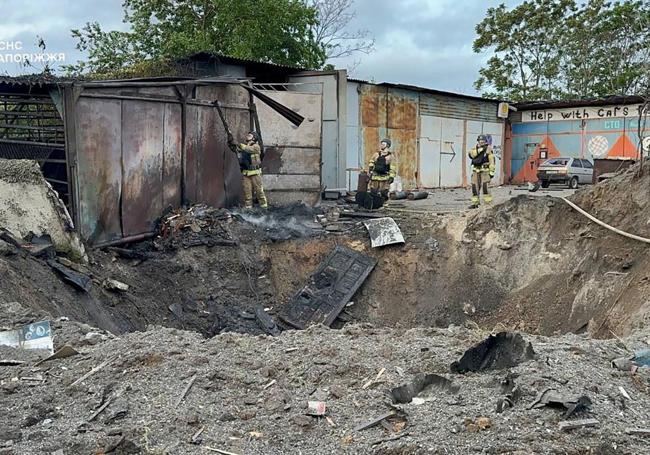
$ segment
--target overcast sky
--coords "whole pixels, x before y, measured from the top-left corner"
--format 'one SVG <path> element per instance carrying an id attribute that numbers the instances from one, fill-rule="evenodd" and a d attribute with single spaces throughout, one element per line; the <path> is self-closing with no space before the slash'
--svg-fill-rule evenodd
<path id="1" fill-rule="evenodd" d="M 409 84 L 463 93 L 475 93 L 472 85 L 478 74 L 478 70 L 487 57 L 472 52 L 475 25 L 481 20 L 488 7 L 501 3 L 516 4 L 516 0 L 356 0 L 357 17 L 351 25 L 352 29 L 369 29 L 376 39 L 376 51 L 370 55 L 363 55 L 333 62 L 340 67 L 352 67 L 357 60 L 361 61 L 352 75 L 356 78 Z M 122 19 L 121 0 L 0 0 L 0 57 L 4 57 L 5 62 L 0 61 L 0 73 L 13 75 L 38 71 L 7 62 L 7 54 L 18 52 L 37 52 L 37 36 L 43 37 L 47 45 L 47 52 L 64 53 L 68 64 L 76 62 L 81 56 L 75 48 L 76 41 L 71 37 L 70 29 L 82 27 L 88 21 L 99 21 L 104 29 L 125 29 Z M 22 42 L 21 51 L 7 50 L 5 42 Z"/>

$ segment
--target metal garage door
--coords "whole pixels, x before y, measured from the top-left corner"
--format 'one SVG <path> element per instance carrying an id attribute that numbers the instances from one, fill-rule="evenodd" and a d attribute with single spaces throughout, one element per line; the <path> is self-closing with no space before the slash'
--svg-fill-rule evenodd
<path id="1" fill-rule="evenodd" d="M 459 187 L 463 185 L 462 174 L 463 138 L 463 120 L 423 115 L 420 118 L 420 145 L 419 149 L 420 159 L 420 177 L 421 185 L 427 188 L 450 187 Z"/>

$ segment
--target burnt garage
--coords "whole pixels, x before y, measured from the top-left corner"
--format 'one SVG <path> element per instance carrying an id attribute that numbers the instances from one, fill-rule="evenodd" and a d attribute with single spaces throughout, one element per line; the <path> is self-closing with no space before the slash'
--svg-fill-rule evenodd
<path id="1" fill-rule="evenodd" d="M 253 96 L 265 98 L 245 80 L 230 77 L 199 79 L 193 78 L 164 78 L 103 81 L 79 81 L 5 77 L 0 80 L 0 158 L 37 160 L 45 177 L 65 202 L 82 237 L 95 246 L 140 239 L 153 234 L 158 219 L 165 210 L 185 204 L 203 203 L 216 207 L 237 205 L 241 195 L 241 178 L 236 157 L 227 146 L 227 135 L 214 104 L 217 99 L 234 136 L 240 137 L 260 123 Z M 301 119 L 300 115 L 271 100 L 273 114 L 282 113 L 286 118 Z M 276 114 L 287 128 L 299 128 Z M 281 123 L 265 110 L 263 117 Z"/>

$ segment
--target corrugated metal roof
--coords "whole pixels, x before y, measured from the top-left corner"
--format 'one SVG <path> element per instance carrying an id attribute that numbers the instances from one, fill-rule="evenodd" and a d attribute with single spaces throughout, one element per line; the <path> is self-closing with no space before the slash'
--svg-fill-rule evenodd
<path id="1" fill-rule="evenodd" d="M 569 100 L 547 101 L 531 101 L 518 103 L 514 105 L 520 110 L 546 109 L 561 108 L 582 107 L 606 105 L 631 104 L 643 103 L 644 101 L 643 97 L 637 96 L 614 95 L 612 96 L 596 98 L 588 98 Z"/>
<path id="2" fill-rule="evenodd" d="M 202 51 L 204 52 L 198 52 L 190 55 L 185 59 L 194 60 L 216 60 L 222 63 L 227 64 L 252 65 L 263 66 L 300 71 L 308 71 L 309 69 L 300 67 L 261 61 L 257 60 L 239 58 L 222 54 L 208 52 Z"/>
<path id="3" fill-rule="evenodd" d="M 423 114 L 449 118 L 491 122 L 500 122 L 497 116 L 497 104 L 483 100 L 467 99 L 447 95 L 424 93 L 420 98 L 420 113 Z"/>
<path id="4" fill-rule="evenodd" d="M 446 91 L 411 85 L 387 82 L 376 83 L 360 79 L 348 78 L 348 81 L 353 82 L 373 85 L 408 90 L 432 94 L 442 95 L 459 98 L 474 100 L 479 101 L 499 103 L 503 100 L 500 100 L 480 97 L 480 96 L 469 95 Z"/>
<path id="5" fill-rule="evenodd" d="M 32 74 L 30 75 L 8 76 L 0 76 L 0 84 L 3 84 L 11 86 L 32 86 L 43 87 L 57 83 L 70 82 L 74 79 L 60 77 L 46 74 Z"/>

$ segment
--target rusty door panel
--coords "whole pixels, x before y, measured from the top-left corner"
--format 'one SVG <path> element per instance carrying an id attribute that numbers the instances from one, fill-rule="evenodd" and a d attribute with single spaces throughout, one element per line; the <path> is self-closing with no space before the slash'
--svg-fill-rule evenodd
<path id="1" fill-rule="evenodd" d="M 184 139 L 185 143 L 185 173 L 184 177 L 185 185 L 185 196 L 186 200 L 182 203 L 191 202 L 189 203 L 198 201 L 197 182 L 197 162 L 201 152 L 200 131 L 198 118 L 200 107 L 193 105 L 186 105 L 186 135 Z"/>
<path id="2" fill-rule="evenodd" d="M 220 207 L 224 206 L 226 198 L 225 193 L 225 183 L 223 177 L 225 158 L 225 145 L 220 141 L 218 125 L 221 121 L 218 116 L 216 109 L 208 107 L 201 107 L 199 111 L 199 121 L 202 153 L 199 155 L 197 172 L 198 176 L 198 201 L 208 204 L 215 207 Z"/>
<path id="3" fill-rule="evenodd" d="M 195 159 L 196 195 L 193 201 L 206 203 L 216 206 L 227 206 L 239 203 L 243 192 L 239 166 L 236 156 L 228 149 L 226 133 L 215 109 L 208 106 L 197 106 L 197 121 L 198 125 L 197 138 L 194 144 L 196 150 Z M 221 86 L 200 86 L 196 88 L 196 99 L 204 101 L 213 101 L 218 98 L 222 103 L 247 106 L 249 98 L 247 90 L 235 85 L 225 85 Z M 224 111 L 227 121 L 236 141 L 243 141 L 246 132 L 250 130 L 250 117 L 248 109 L 239 109 L 227 107 Z"/>
<path id="4" fill-rule="evenodd" d="M 398 166 L 397 174 L 402 179 L 402 183 L 405 188 L 413 188 L 417 186 L 417 171 L 418 167 L 417 142 L 418 95 L 401 90 L 390 89 L 382 87 L 363 85 L 361 91 L 359 99 L 361 110 L 361 122 L 364 163 L 366 167 L 371 158 L 378 150 L 380 140 L 387 136 L 392 142 L 391 148 Z"/>
<path id="5" fill-rule="evenodd" d="M 381 138 L 385 135 L 385 129 L 376 128 L 372 127 L 365 127 L 362 129 L 363 133 L 362 140 L 363 138 L 363 145 L 364 167 L 367 167 L 371 158 L 379 149 L 380 142 Z"/>
<path id="6" fill-rule="evenodd" d="M 82 237 L 93 243 L 115 240 L 122 237 L 120 218 L 120 205 L 122 176 L 121 169 L 121 126 L 119 120 L 121 116 L 121 100 L 101 100 L 89 98 L 80 98 L 76 105 L 75 115 L 77 151 L 77 182 L 79 198 L 79 227 Z"/>
<path id="7" fill-rule="evenodd" d="M 409 97 L 395 93 L 390 91 L 387 99 L 388 103 L 387 112 L 388 114 L 387 127 L 396 130 L 416 130 L 417 126 L 417 119 L 418 101 L 417 97 Z"/>
<path id="8" fill-rule="evenodd" d="M 124 100 L 122 106 L 122 153 L 123 171 L 122 194 L 122 214 L 123 236 L 130 236 L 153 231 L 155 226 L 155 221 L 162 214 L 163 188 L 163 131 L 165 104 L 149 102 Z"/>
<path id="9" fill-rule="evenodd" d="M 163 154 L 163 208 L 172 207 L 177 207 L 181 205 L 182 154 L 182 106 L 174 104 L 165 104 L 164 123 Z"/>
<path id="10" fill-rule="evenodd" d="M 385 88 L 369 85 L 363 85 L 359 100 L 361 109 L 361 118 L 362 126 L 375 127 L 386 126 L 386 94 L 387 90 Z"/>
<path id="11" fill-rule="evenodd" d="M 242 201 L 243 195 L 242 177 L 237 157 L 227 146 L 226 132 L 221 123 L 219 123 L 216 128 L 222 139 L 221 143 L 224 148 L 224 164 L 223 175 L 226 197 L 226 206 L 237 205 Z M 243 136 L 245 132 L 250 131 L 250 116 L 249 111 L 234 109 L 227 109 L 225 115 L 230 128 L 233 134 Z M 232 96 L 237 97 L 243 95 L 240 93 Z M 241 98 L 233 101 L 242 102 Z M 234 140 L 238 141 L 237 136 Z"/>
<path id="12" fill-rule="evenodd" d="M 394 152 L 395 159 L 398 167 L 397 171 L 397 175 L 401 177 L 404 188 L 412 189 L 417 187 L 417 173 L 418 169 L 417 152 L 417 134 L 416 130 L 388 129 L 388 136 L 392 142 L 391 148 Z"/>

